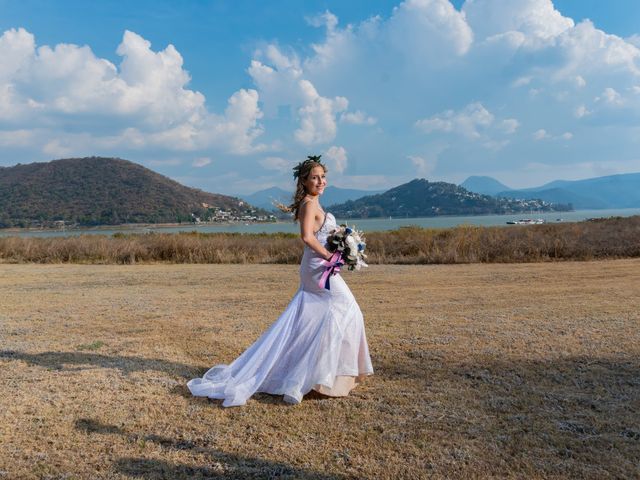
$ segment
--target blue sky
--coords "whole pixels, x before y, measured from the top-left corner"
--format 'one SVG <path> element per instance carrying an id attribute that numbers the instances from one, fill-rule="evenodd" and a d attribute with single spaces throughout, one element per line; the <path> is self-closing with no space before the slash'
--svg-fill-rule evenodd
<path id="1" fill-rule="evenodd" d="M 291 189 L 291 166 L 308 155 L 322 153 L 330 168 L 330 182 L 341 187 L 383 189 L 420 177 L 459 183 L 470 175 L 490 175 L 513 187 L 535 186 L 555 179 L 575 179 L 640 170 L 640 2 L 629 0 L 448 0 L 236 1 L 6 1 L 0 0 L 0 133 L 0 165 L 91 155 L 117 156 L 135 161 L 188 185 L 219 193 L 244 194 L 274 185 Z"/>

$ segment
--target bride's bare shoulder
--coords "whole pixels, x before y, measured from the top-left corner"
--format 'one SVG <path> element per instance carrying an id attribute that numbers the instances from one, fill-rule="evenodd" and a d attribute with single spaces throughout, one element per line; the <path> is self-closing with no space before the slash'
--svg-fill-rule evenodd
<path id="1" fill-rule="evenodd" d="M 306 214 L 311 213 L 315 214 L 321 211 L 321 209 L 318 202 L 311 199 L 303 199 L 300 204 L 299 210 L 301 214 Z"/>

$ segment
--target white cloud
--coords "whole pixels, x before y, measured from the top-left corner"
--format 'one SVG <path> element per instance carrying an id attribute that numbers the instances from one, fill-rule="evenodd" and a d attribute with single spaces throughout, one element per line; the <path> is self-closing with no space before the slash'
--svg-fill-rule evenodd
<path id="1" fill-rule="evenodd" d="M 259 160 L 259 164 L 263 167 L 269 170 L 272 170 L 280 172 L 288 172 L 292 168 L 289 162 L 283 158 L 277 157 L 267 157 Z"/>
<path id="2" fill-rule="evenodd" d="M 440 114 L 426 119 L 418 120 L 415 126 L 427 134 L 435 131 L 450 132 L 456 132 L 472 139 L 477 139 L 481 137 L 478 129 L 485 129 L 493 123 L 494 117 L 480 102 L 475 102 L 468 105 L 461 111 L 457 113 L 452 110 L 448 110 Z"/>
<path id="3" fill-rule="evenodd" d="M 540 44 L 557 36 L 574 26 L 574 22 L 557 11 L 550 0 L 467 0 L 464 4 L 462 10 L 477 39 L 481 41 L 490 37 L 507 34 L 511 32 L 518 32 L 522 34 L 524 42 L 532 44 Z"/>
<path id="4" fill-rule="evenodd" d="M 582 118 L 592 113 L 593 112 L 589 111 L 585 105 L 580 105 L 575 109 L 574 114 L 576 118 Z"/>
<path id="5" fill-rule="evenodd" d="M 448 61 L 449 55 L 459 56 L 467 53 L 473 41 L 473 33 L 465 19 L 465 15 L 455 9 L 448 0 L 406 0 L 393 10 L 393 14 L 388 23 L 388 30 L 384 33 L 389 36 L 390 42 L 399 50 L 420 61 L 431 61 L 440 64 Z"/>
<path id="6" fill-rule="evenodd" d="M 425 133 L 431 134 L 439 132 L 446 133 L 454 133 L 471 141 L 480 141 L 482 146 L 491 150 L 499 150 L 508 145 L 509 141 L 497 137 L 504 135 L 513 135 L 521 125 L 517 119 L 511 118 L 496 121 L 495 116 L 490 112 L 479 102 L 473 102 L 458 112 L 448 110 L 428 118 L 415 121 L 415 127 Z"/>
<path id="7" fill-rule="evenodd" d="M 348 160 L 346 151 L 344 147 L 338 146 L 331 146 L 324 154 L 325 158 L 329 160 L 329 164 L 332 169 L 339 173 L 343 173 L 347 166 Z"/>
<path id="8" fill-rule="evenodd" d="M 550 138 L 550 136 L 545 129 L 540 129 L 533 133 L 533 139 L 539 141 L 545 139 Z"/>
<path id="9" fill-rule="evenodd" d="M 193 166 L 197 168 L 203 167 L 207 165 L 211 164 L 212 160 L 208 157 L 198 157 L 192 162 L 192 166 Z"/>
<path id="10" fill-rule="evenodd" d="M 336 114 L 345 110 L 348 106 L 348 100 L 343 97 L 338 97 L 331 99 L 320 96 L 310 82 L 306 80 L 301 80 L 300 85 L 306 98 L 306 105 L 299 108 L 298 112 L 300 119 L 300 128 L 294 132 L 295 139 L 304 145 L 308 146 L 330 142 L 335 138 L 337 131 L 336 118 Z"/>
<path id="11" fill-rule="evenodd" d="M 299 127 L 294 133 L 295 140 L 304 145 L 308 146 L 331 142 L 337 134 L 336 116 L 347 109 L 349 102 L 345 97 L 339 96 L 332 98 L 325 97 L 320 95 L 311 81 L 303 78 L 303 72 L 296 57 L 291 58 L 284 55 L 275 45 L 270 45 L 265 52 L 256 52 L 257 55 L 263 55 L 273 66 L 267 65 L 254 58 L 248 71 L 256 84 L 269 111 L 274 113 L 279 105 L 290 105 L 295 107 L 299 121 Z"/>
<path id="12" fill-rule="evenodd" d="M 315 27 L 325 27 L 329 33 L 334 31 L 338 23 L 338 19 L 335 15 L 328 11 L 323 12 L 325 13 L 315 16 L 306 18 L 307 22 L 311 25 Z"/>
<path id="13" fill-rule="evenodd" d="M 532 80 L 532 76 L 525 76 L 517 78 L 513 81 L 511 85 L 515 87 L 525 86 L 530 84 Z"/>
<path id="14" fill-rule="evenodd" d="M 5 147 L 27 147 L 33 143 L 35 134 L 34 132 L 27 129 L 20 129 L 16 130 L 0 131 L 0 146 Z"/>
<path id="15" fill-rule="evenodd" d="M 158 52 L 153 51 L 149 42 L 136 33 L 126 31 L 116 53 L 123 58 L 119 67 L 104 59 L 96 57 L 88 46 L 65 44 L 36 47 L 34 36 L 23 29 L 5 31 L 0 38 L 0 55 L 3 59 L 0 69 L 0 121 L 33 132 L 33 145 L 49 156 L 73 155 L 83 149 L 82 142 L 92 139 L 97 144 L 109 144 L 113 148 L 139 148 L 158 147 L 178 151 L 214 148 L 231 153 L 242 154 L 266 148 L 252 144 L 264 129 L 257 123 L 262 115 L 258 106 L 258 93 L 254 90 L 238 90 L 229 100 L 229 106 L 222 116 L 206 110 L 204 95 L 186 87 L 191 78 L 183 67 L 182 55 L 171 45 Z M 69 135 L 67 128 L 77 130 L 79 125 L 83 134 Z"/>
<path id="16" fill-rule="evenodd" d="M 556 136 L 552 135 L 544 129 L 540 129 L 533 133 L 532 137 L 537 141 L 544 140 L 571 140 L 574 135 L 570 132 L 565 132 L 561 134 Z"/>
<path id="17" fill-rule="evenodd" d="M 377 123 L 377 119 L 373 117 L 368 116 L 364 113 L 359 110 L 355 112 L 345 112 L 341 114 L 340 118 L 340 122 L 345 123 L 357 125 L 374 125 Z"/>
<path id="18" fill-rule="evenodd" d="M 600 97 L 596 97 L 596 101 L 602 100 L 610 105 L 619 106 L 624 103 L 620 94 L 614 88 L 608 87 L 604 89 Z"/>
<path id="19" fill-rule="evenodd" d="M 506 119 L 501 122 L 501 128 L 504 132 L 508 134 L 512 134 L 516 132 L 516 131 L 520 125 L 520 122 L 516 119 L 514 119 L 510 118 L 512 119 Z"/>
<path id="20" fill-rule="evenodd" d="M 423 157 L 415 155 L 410 155 L 406 157 L 411 161 L 411 162 L 415 168 L 418 175 L 426 176 L 430 174 L 434 170 L 435 166 L 435 162 L 429 160 Z"/>

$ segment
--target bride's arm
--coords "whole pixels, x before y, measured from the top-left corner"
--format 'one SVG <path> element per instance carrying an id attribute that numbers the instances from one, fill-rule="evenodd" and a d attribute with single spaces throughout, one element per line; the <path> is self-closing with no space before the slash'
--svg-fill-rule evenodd
<path id="1" fill-rule="evenodd" d="M 301 233 L 301 238 L 303 242 L 322 257 L 328 260 L 332 255 L 317 239 L 314 232 L 315 221 L 315 217 L 319 209 L 309 202 L 308 202 L 300 206 L 299 214 L 299 218 Z"/>

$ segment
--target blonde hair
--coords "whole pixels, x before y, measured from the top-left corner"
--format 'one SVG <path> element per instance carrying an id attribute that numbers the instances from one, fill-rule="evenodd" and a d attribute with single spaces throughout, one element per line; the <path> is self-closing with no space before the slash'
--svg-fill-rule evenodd
<path id="1" fill-rule="evenodd" d="M 294 221 L 299 220 L 299 211 L 301 204 L 307 193 L 304 184 L 308 179 L 314 167 L 322 167 L 324 172 L 327 173 L 327 167 L 319 161 L 320 156 L 315 157 L 311 157 L 297 165 L 294 169 L 294 175 L 297 179 L 296 190 L 293 196 L 293 202 L 287 206 L 281 203 L 275 205 L 281 210 L 288 213 L 293 213 Z"/>

